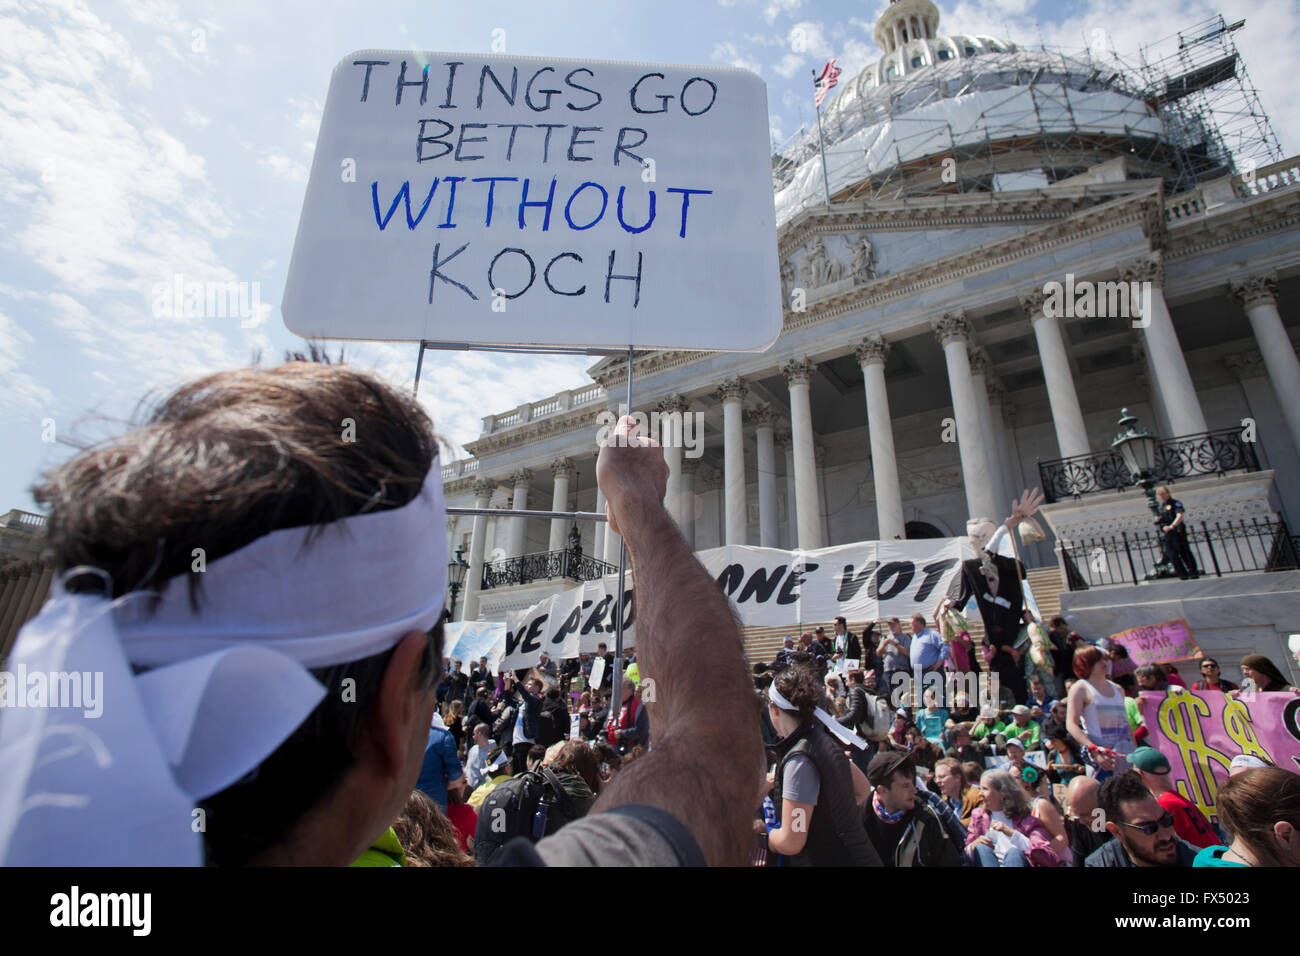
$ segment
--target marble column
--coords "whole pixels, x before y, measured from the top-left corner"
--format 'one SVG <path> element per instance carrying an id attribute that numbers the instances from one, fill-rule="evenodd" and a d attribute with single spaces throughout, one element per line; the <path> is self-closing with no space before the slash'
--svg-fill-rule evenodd
<path id="1" fill-rule="evenodd" d="M 1006 479 L 1001 450 L 998 443 L 988 391 L 989 374 L 992 362 L 983 348 L 977 346 L 968 350 L 968 357 L 971 365 L 972 383 L 975 392 L 977 410 L 989 465 L 990 481 L 994 500 L 999 508 L 1005 508 L 1009 505 L 1005 498 Z"/>
<path id="2" fill-rule="evenodd" d="M 826 477 L 826 450 L 824 446 L 816 445 L 814 452 L 814 458 L 816 467 L 819 508 L 819 522 L 821 546 L 829 546 L 831 542 L 829 527 L 829 516 L 827 512 L 828 500 Z"/>
<path id="3" fill-rule="evenodd" d="M 1155 387 L 1160 391 L 1174 435 L 1160 437 L 1180 437 L 1204 433 L 1208 428 L 1163 293 L 1163 265 L 1161 253 L 1156 252 L 1120 266 L 1120 273 L 1122 281 L 1148 284 L 1150 314 L 1141 316 L 1148 354 L 1156 380 Z"/>
<path id="4" fill-rule="evenodd" d="M 681 492 L 680 527 L 684 538 L 690 548 L 695 549 L 695 530 L 699 507 L 699 499 L 696 490 L 696 477 L 703 459 L 686 457 L 682 462 L 681 483 Z"/>
<path id="5" fill-rule="evenodd" d="M 786 522 L 787 530 L 784 546 L 787 550 L 794 550 L 797 546 L 797 502 L 792 434 L 788 426 L 783 424 L 777 428 L 775 435 L 776 443 L 781 447 L 784 458 L 786 482 Z"/>
<path id="6" fill-rule="evenodd" d="M 599 560 L 604 560 L 607 522 L 598 520 L 595 524 L 595 529 L 592 556 Z M 594 508 L 595 512 L 603 514 L 605 510 L 606 500 L 603 491 L 597 486 L 596 500 Z"/>
<path id="7" fill-rule="evenodd" d="M 779 548 L 776 494 L 776 473 L 774 439 L 775 416 L 772 407 L 765 402 L 749 411 L 750 422 L 755 426 L 757 450 L 757 478 L 758 482 L 760 547 Z"/>
<path id="8" fill-rule="evenodd" d="M 1251 325 L 1279 407 L 1290 431 L 1293 445 L 1300 450 L 1300 362 L 1277 308 L 1277 278 L 1274 272 L 1250 275 L 1231 282 L 1232 293 L 1242 304 Z"/>
<path id="9" fill-rule="evenodd" d="M 797 547 L 803 551 L 822 547 L 820 497 L 818 493 L 810 396 L 810 382 L 816 366 L 805 358 L 787 363 L 780 368 L 789 386 L 795 483 L 797 534 Z"/>
<path id="10" fill-rule="evenodd" d="M 656 406 L 660 424 L 659 434 L 654 437 L 660 442 L 669 471 L 665 497 L 665 506 L 680 528 L 682 509 L 682 475 L 683 439 L 682 416 L 687 413 L 687 404 L 679 394 L 673 394 Z"/>
<path id="11" fill-rule="evenodd" d="M 557 512 L 568 511 L 568 498 L 570 482 L 575 472 L 574 462 L 568 458 L 558 458 L 550 466 L 554 479 L 554 486 L 551 506 L 551 510 Z M 555 518 L 551 519 L 548 547 L 550 551 L 564 550 L 567 546 L 567 533 L 573 522 L 567 519 Z"/>
<path id="12" fill-rule="evenodd" d="M 993 453 L 1000 461 L 998 492 L 998 504 L 1009 510 L 1011 502 L 1017 498 L 1023 489 L 1020 485 L 1019 470 L 1014 459 L 1008 438 L 1004 409 L 1005 393 L 1003 385 L 996 378 L 990 378 L 986 384 L 990 420 L 993 433 Z"/>
<path id="13" fill-rule="evenodd" d="M 969 361 L 968 350 L 973 331 L 963 309 L 945 314 L 935 325 L 936 336 L 944 350 L 957 433 L 967 507 L 970 517 L 987 517 L 996 522 L 1002 516 L 993 494 L 987 451 L 984 446 L 977 403 L 987 400 L 986 395 L 976 396 Z"/>
<path id="14" fill-rule="evenodd" d="M 1060 455 L 1064 458 L 1087 455 L 1091 450 L 1073 379 L 1060 317 L 1045 315 L 1044 306 L 1045 294 L 1036 290 L 1019 295 L 1019 301 L 1033 329 L 1036 338 Z"/>
<path id="15" fill-rule="evenodd" d="M 717 393 L 722 402 L 724 415 L 724 453 L 725 543 L 729 545 L 745 545 L 747 541 L 747 511 L 743 432 L 743 400 L 749 388 L 741 378 L 733 377 L 723 381 Z"/>
<path id="16" fill-rule="evenodd" d="M 864 376 L 871 458 L 877 518 L 877 539 L 886 541 L 905 538 L 905 521 L 884 369 L 891 346 L 879 335 L 866 338 L 853 350 Z"/>
<path id="17" fill-rule="evenodd" d="M 510 478 L 514 493 L 511 507 L 513 511 L 528 510 L 528 493 L 533 475 L 531 469 L 523 468 L 511 474 Z M 527 540 L 526 535 L 527 518 L 508 518 L 510 526 L 508 536 L 510 557 L 522 556 L 525 552 Z"/>
<path id="18" fill-rule="evenodd" d="M 1159 437 L 1173 434 L 1167 410 L 1164 405 L 1162 395 L 1159 389 L 1154 387 L 1155 376 L 1146 347 L 1145 340 L 1139 330 L 1134 330 L 1134 335 L 1130 342 L 1130 347 L 1135 369 L 1134 380 L 1144 400 L 1151 410 L 1153 420 L 1145 426 Z"/>
<path id="19" fill-rule="evenodd" d="M 479 599 L 483 570 L 486 539 L 487 516 L 478 514 L 473 517 L 470 549 L 469 566 L 465 580 L 465 591 L 460 620 L 465 621 L 477 620 L 479 612 Z M 474 508 L 486 510 L 495 487 L 493 483 L 485 479 L 478 479 L 473 484 L 472 489 L 475 496 Z"/>

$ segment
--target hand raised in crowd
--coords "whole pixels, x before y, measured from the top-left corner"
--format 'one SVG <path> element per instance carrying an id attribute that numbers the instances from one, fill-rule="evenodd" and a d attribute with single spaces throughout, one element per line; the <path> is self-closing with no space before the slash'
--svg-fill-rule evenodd
<path id="1" fill-rule="evenodd" d="M 615 533 L 624 534 L 624 529 L 634 527 L 650 509 L 661 508 L 667 485 L 669 469 L 661 448 L 655 440 L 639 433 L 636 420 L 629 416 L 623 416 L 603 443 L 597 459 L 597 481 L 606 498 L 606 512 L 610 527 Z"/>
<path id="2" fill-rule="evenodd" d="M 1036 514 L 1045 499 L 1040 487 L 1033 490 L 1025 489 L 1019 499 L 1013 501 L 1011 515 L 1006 522 L 1009 529 L 1013 528 L 1023 520 Z"/>

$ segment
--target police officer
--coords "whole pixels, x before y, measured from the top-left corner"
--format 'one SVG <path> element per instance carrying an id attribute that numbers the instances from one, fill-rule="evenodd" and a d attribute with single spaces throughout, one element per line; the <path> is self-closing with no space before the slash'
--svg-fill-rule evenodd
<path id="1" fill-rule="evenodd" d="M 1199 571 L 1189 546 L 1186 526 L 1184 505 L 1179 501 L 1173 498 L 1167 486 L 1161 486 L 1156 490 L 1160 501 L 1156 520 L 1162 536 L 1162 547 L 1166 561 L 1172 564 L 1175 572 L 1181 580 L 1199 578 Z"/>

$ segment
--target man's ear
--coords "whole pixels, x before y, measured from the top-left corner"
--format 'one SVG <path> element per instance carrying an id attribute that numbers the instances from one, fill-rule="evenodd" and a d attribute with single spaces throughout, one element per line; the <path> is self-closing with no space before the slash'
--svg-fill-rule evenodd
<path id="1" fill-rule="evenodd" d="M 436 698 L 424 692 L 428 689 L 420 684 L 420 670 L 429 642 L 428 636 L 423 631 L 413 630 L 405 635 L 396 647 L 381 680 L 377 699 L 372 709 L 368 732 L 375 750 L 376 758 L 388 772 L 396 774 L 403 768 L 414 727 L 418 723 L 426 732 L 431 722 L 432 709 L 430 702 L 436 705 Z"/>

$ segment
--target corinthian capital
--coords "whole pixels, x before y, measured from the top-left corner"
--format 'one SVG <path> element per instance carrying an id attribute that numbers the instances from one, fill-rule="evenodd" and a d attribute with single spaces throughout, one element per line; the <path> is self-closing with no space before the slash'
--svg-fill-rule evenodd
<path id="1" fill-rule="evenodd" d="M 854 348 L 854 354 L 860 366 L 864 368 L 874 364 L 884 365 L 891 350 L 891 346 L 879 335 L 874 335 L 866 338 Z"/>
<path id="2" fill-rule="evenodd" d="M 942 348 L 953 342 L 967 342 L 973 337 L 973 330 L 968 320 L 965 309 L 961 309 L 946 313 L 934 325 L 935 334 Z"/>
<path id="3" fill-rule="evenodd" d="M 790 387 L 809 384 L 815 370 L 815 365 L 806 358 L 793 360 L 782 365 L 780 370 Z"/>
<path id="4" fill-rule="evenodd" d="M 983 347 L 976 346 L 968 349 L 968 354 L 971 372 L 972 376 L 983 376 L 987 377 L 991 367 L 991 362 L 987 353 Z"/>
<path id="5" fill-rule="evenodd" d="M 1232 293 L 1246 309 L 1261 304 L 1277 304 L 1277 277 L 1275 272 L 1270 271 L 1265 273 L 1250 274 L 1241 279 L 1230 280 L 1230 288 Z"/>
<path id="6" fill-rule="evenodd" d="M 572 478 L 575 472 L 575 464 L 572 459 L 566 457 L 562 457 L 553 461 L 550 465 L 550 469 L 554 477 L 559 478 Z"/>
<path id="7" fill-rule="evenodd" d="M 531 469 L 523 468 L 512 473 L 509 478 L 510 484 L 516 488 L 523 487 L 527 488 L 531 482 L 533 477 L 533 473 Z"/>
<path id="8" fill-rule="evenodd" d="M 496 488 L 496 483 L 485 478 L 481 478 L 474 481 L 472 488 L 473 493 L 476 498 L 486 499 L 490 499 Z"/>
<path id="9" fill-rule="evenodd" d="M 733 376 L 722 381 L 717 391 L 717 395 L 724 404 L 731 401 L 743 401 L 748 392 L 748 387 L 745 381 L 738 376 Z"/>
<path id="10" fill-rule="evenodd" d="M 1147 255 L 1141 256 L 1129 262 L 1122 264 L 1119 268 L 1121 279 L 1127 282 L 1148 282 L 1156 288 L 1163 288 L 1164 274 L 1162 253 L 1157 250 Z"/>
<path id="11" fill-rule="evenodd" d="M 1032 323 L 1045 316 L 1044 305 L 1046 294 L 1039 289 L 1018 294 L 1018 299 L 1026 317 Z"/>

